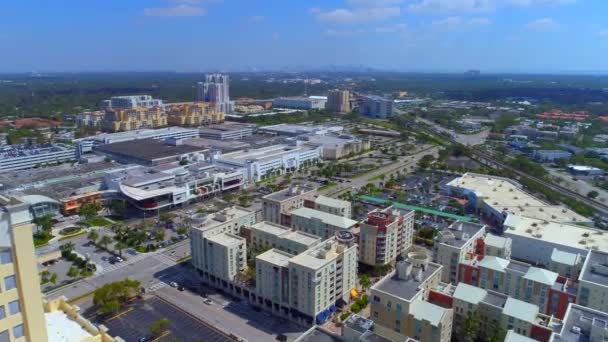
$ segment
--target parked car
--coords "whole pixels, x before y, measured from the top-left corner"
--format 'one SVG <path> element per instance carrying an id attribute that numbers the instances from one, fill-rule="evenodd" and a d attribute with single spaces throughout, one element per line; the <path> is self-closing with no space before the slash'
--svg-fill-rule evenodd
<path id="1" fill-rule="evenodd" d="M 170 286 L 176 288 L 178 288 L 178 284 L 175 282 L 170 282 Z"/>
<path id="2" fill-rule="evenodd" d="M 209 298 L 205 298 L 203 301 L 205 304 L 210 305 L 214 302 L 210 299 Z"/>

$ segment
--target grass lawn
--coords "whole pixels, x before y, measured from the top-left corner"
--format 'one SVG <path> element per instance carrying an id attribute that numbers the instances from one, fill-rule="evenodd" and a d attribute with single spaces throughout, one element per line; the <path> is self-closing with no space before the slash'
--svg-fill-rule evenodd
<path id="1" fill-rule="evenodd" d="M 79 232 L 75 233 L 74 233 L 70 235 L 63 236 L 59 238 L 59 241 L 61 241 L 75 237 L 86 234 L 88 232 L 85 230 L 80 230 Z"/>
<path id="2" fill-rule="evenodd" d="M 108 218 L 114 221 L 124 221 L 126 218 L 124 216 L 118 215 L 112 215 L 108 216 Z"/>
<path id="3" fill-rule="evenodd" d="M 39 247 L 41 247 L 48 244 L 48 243 L 54 236 L 49 234 L 49 236 L 43 239 L 40 239 L 36 237 L 34 237 L 34 244 L 36 248 Z"/>
<path id="4" fill-rule="evenodd" d="M 329 182 L 329 183 L 323 186 L 318 189 L 320 192 L 320 190 L 324 190 L 332 188 L 336 186 L 338 184 L 334 182 Z"/>
<path id="5" fill-rule="evenodd" d="M 97 226 L 108 226 L 112 224 L 111 222 L 106 219 L 102 217 L 93 217 L 91 218 L 81 222 L 82 223 L 90 227 Z"/>

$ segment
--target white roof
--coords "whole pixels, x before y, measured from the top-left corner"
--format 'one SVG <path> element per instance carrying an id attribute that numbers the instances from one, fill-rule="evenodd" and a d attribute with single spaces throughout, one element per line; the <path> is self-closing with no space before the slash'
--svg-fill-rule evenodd
<path id="1" fill-rule="evenodd" d="M 348 229 L 352 227 L 357 224 L 357 221 L 344 217 L 323 212 L 318 210 L 303 207 L 292 211 L 292 215 L 303 217 L 308 218 L 306 219 L 316 218 L 329 225 L 337 227 L 344 229 Z"/>
<path id="2" fill-rule="evenodd" d="M 484 240 L 484 241 L 486 245 L 498 248 L 502 248 L 506 246 L 507 244 L 508 238 L 503 237 L 491 234 L 487 234 Z"/>
<path id="3" fill-rule="evenodd" d="M 536 239 L 555 244 L 578 249 L 583 253 L 592 248 L 605 251 L 608 250 L 608 234 L 599 230 L 572 224 L 566 224 L 540 220 L 514 215 L 508 215 L 507 219 L 503 222 L 504 228 L 504 235 L 520 236 L 532 239 Z"/>
<path id="4" fill-rule="evenodd" d="M 524 278 L 530 280 L 544 284 L 550 286 L 554 284 L 558 277 L 558 274 L 554 272 L 548 270 L 535 267 L 530 267 L 524 276 Z"/>
<path id="5" fill-rule="evenodd" d="M 533 339 L 520 334 L 515 333 L 513 330 L 509 330 L 505 338 L 504 342 L 537 342 L 537 341 Z"/>
<path id="6" fill-rule="evenodd" d="M 562 251 L 558 249 L 554 248 L 552 253 L 551 255 L 551 259 L 552 261 L 571 266 L 575 266 L 579 259 L 579 254 Z"/>
<path id="7" fill-rule="evenodd" d="M 468 303 L 477 304 L 483 300 L 487 294 L 486 290 L 481 288 L 464 283 L 460 282 L 457 286 L 454 293 L 453 297 L 460 300 L 464 301 Z"/>
<path id="8" fill-rule="evenodd" d="M 506 301 L 505 305 L 503 309 L 503 314 L 507 315 L 526 322 L 534 322 L 539 312 L 539 310 L 537 306 L 526 302 L 509 297 Z"/>
<path id="9" fill-rule="evenodd" d="M 568 165 L 568 169 L 569 168 L 576 171 L 601 171 L 601 169 L 595 167 L 580 165 Z"/>
<path id="10" fill-rule="evenodd" d="M 48 342 L 79 342 L 87 338 L 94 337 L 84 329 L 75 321 L 71 319 L 62 311 L 54 311 L 56 312 L 45 313 L 46 326 L 48 335 Z"/>
<path id="11" fill-rule="evenodd" d="M 333 198 L 321 195 L 315 199 L 315 203 L 321 205 L 332 207 L 343 208 L 341 207 L 346 207 L 350 204 L 349 202 Z"/>
<path id="12" fill-rule="evenodd" d="M 255 260 L 261 260 L 274 265 L 282 267 L 287 267 L 290 259 L 294 256 L 276 249 L 271 249 L 257 256 Z"/>
<path id="13" fill-rule="evenodd" d="M 414 315 L 417 320 L 424 320 L 429 321 L 431 325 L 436 326 L 440 324 L 441 320 L 444 316 L 446 314 L 447 310 L 437 305 L 421 300 L 416 300 L 411 304 L 410 309 L 410 313 Z"/>
<path id="14" fill-rule="evenodd" d="M 479 262 L 479 266 L 497 271 L 504 272 L 504 271 L 507 267 L 509 265 L 510 261 L 505 259 L 493 256 L 486 256 Z"/>
<path id="15" fill-rule="evenodd" d="M 231 234 L 223 233 L 221 233 L 208 237 L 207 240 L 216 243 L 223 246 L 230 247 L 235 247 L 241 244 L 245 244 L 245 239 Z"/>
<path id="16" fill-rule="evenodd" d="M 59 203 L 58 201 L 49 197 L 43 195 L 39 195 L 35 194 L 36 195 L 25 195 L 20 197 L 22 201 L 31 205 L 34 205 L 40 203 L 48 202 L 55 203 Z"/>
<path id="17" fill-rule="evenodd" d="M 551 221 L 560 222 L 591 222 L 589 218 L 584 217 L 565 207 L 552 205 L 544 202 L 528 193 L 523 190 L 519 184 L 512 180 L 505 178 L 472 173 L 465 173 L 463 176 L 456 178 L 447 184 L 449 186 L 467 189 L 475 193 L 478 199 L 482 199 L 485 204 L 490 206 L 499 212 L 505 212 L 512 214 Z"/>

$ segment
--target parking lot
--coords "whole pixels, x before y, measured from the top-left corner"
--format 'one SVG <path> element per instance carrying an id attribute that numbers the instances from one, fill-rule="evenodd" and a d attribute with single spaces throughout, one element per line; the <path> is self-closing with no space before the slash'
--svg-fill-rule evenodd
<path id="1" fill-rule="evenodd" d="M 100 322 L 109 328 L 109 333 L 113 336 L 119 336 L 127 342 L 136 342 L 143 337 L 148 337 L 150 341 L 153 340 L 149 327 L 154 322 L 164 318 L 168 319 L 170 323 L 168 330 L 168 334 L 155 341 L 173 341 L 176 337 L 179 341 L 186 342 L 195 342 L 199 341 L 214 342 L 233 341 L 230 337 L 208 324 L 196 318 L 174 305 L 169 303 L 162 299 L 157 297 L 153 297 L 146 300 L 140 300 L 127 309 L 129 311 L 115 318 L 111 318 L 104 322 Z"/>

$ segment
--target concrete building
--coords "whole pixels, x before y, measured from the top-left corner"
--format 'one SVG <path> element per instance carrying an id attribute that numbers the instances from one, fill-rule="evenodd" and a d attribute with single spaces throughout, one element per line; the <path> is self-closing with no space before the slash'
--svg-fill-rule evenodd
<path id="1" fill-rule="evenodd" d="M 178 143 L 173 145 L 170 141 L 166 142 L 150 139 L 138 140 L 102 145 L 94 146 L 94 152 L 109 158 L 120 163 L 127 164 L 135 164 L 147 166 L 156 166 L 169 163 L 178 162 L 184 160 L 188 162 L 196 162 L 205 160 L 205 154 L 208 150 Z"/>
<path id="2" fill-rule="evenodd" d="M 249 236 L 248 240 L 252 248 L 256 250 L 271 248 L 277 249 L 294 255 L 299 254 L 322 242 L 321 238 L 315 235 L 309 234 L 270 222 L 263 221 L 244 229 L 249 229 Z"/>
<path id="3" fill-rule="evenodd" d="M 604 312 L 608 312 L 608 253 L 601 251 L 590 250 L 583 265 L 579 278 L 577 304 Z"/>
<path id="4" fill-rule="evenodd" d="M 569 165 L 568 164 L 567 169 L 571 174 L 576 176 L 593 177 L 601 176 L 605 174 L 605 171 L 601 169 L 595 167 L 580 165 Z"/>
<path id="5" fill-rule="evenodd" d="M 91 111 L 87 112 L 80 113 L 76 115 L 75 122 L 78 127 L 88 127 L 97 129 L 101 129 L 101 123 L 105 115 L 104 111 Z"/>
<path id="6" fill-rule="evenodd" d="M 515 215 L 509 215 L 504 223 L 504 231 L 503 236 L 510 238 L 512 241 L 512 258 L 514 258 L 536 264 L 547 266 L 551 264 L 552 255 L 555 249 L 568 253 L 586 255 L 589 250 L 608 250 L 608 236 L 601 231 L 583 226 L 571 224 L 565 224 L 523 217 Z"/>
<path id="7" fill-rule="evenodd" d="M 355 234 L 358 238 L 359 247 L 360 251 L 359 256 L 359 261 L 364 264 L 371 265 L 384 265 L 393 263 L 399 257 L 403 257 L 407 251 L 411 248 L 412 244 L 414 228 L 414 211 L 406 211 L 397 209 L 392 206 L 382 210 L 377 209 L 369 213 L 366 220 L 361 222 Z"/>
<path id="8" fill-rule="evenodd" d="M 156 128 L 165 127 L 168 125 L 167 116 L 162 106 L 156 106 L 152 107 L 117 108 L 110 108 L 106 109 L 104 118 L 101 122 L 101 129 L 108 132 L 113 132 L 130 131 L 145 128 Z"/>
<path id="9" fill-rule="evenodd" d="M 280 312 L 281 310 L 289 312 L 290 308 L 290 274 L 289 261 L 295 256 L 286 252 L 276 249 L 271 249 L 256 256 L 255 260 L 256 268 L 256 293 L 258 297 L 270 302 L 272 306 L 276 306 L 274 309 Z"/>
<path id="10" fill-rule="evenodd" d="M 225 165 L 242 168 L 245 170 L 246 177 L 249 182 L 256 182 L 297 169 L 301 166 L 314 163 L 319 160 L 322 152 L 320 147 L 311 146 L 302 144 L 291 145 L 283 144 L 278 144 L 272 146 L 223 154 L 219 152 L 213 156 L 213 162 L 220 165 Z"/>
<path id="11" fill-rule="evenodd" d="M 578 279 L 580 273 L 585 259 L 585 254 L 573 253 L 566 252 L 558 249 L 554 249 L 551 255 L 551 259 L 549 265 L 547 265 L 547 269 L 556 273 L 563 277 L 571 279 Z"/>
<path id="12" fill-rule="evenodd" d="M 197 129 L 174 127 L 166 127 L 168 128 L 154 129 L 144 129 L 115 133 L 105 133 L 75 140 L 77 148 L 78 157 L 85 153 L 92 152 L 93 147 L 101 145 L 145 139 L 153 139 L 163 141 L 167 139 L 176 139 L 176 140 L 192 138 L 196 138 L 200 135 Z"/>
<path id="13" fill-rule="evenodd" d="M 558 150 L 535 150 L 532 154 L 532 158 L 537 161 L 542 162 L 553 162 L 560 159 L 569 159 L 574 155 L 571 153 L 566 151 Z"/>
<path id="14" fill-rule="evenodd" d="M 351 217 L 351 203 L 352 202 L 333 198 L 321 195 L 317 195 L 311 200 L 305 198 L 304 206 L 310 208 L 311 208 L 330 214 L 344 217 L 350 219 Z"/>
<path id="15" fill-rule="evenodd" d="M 318 210 L 305 207 L 302 207 L 291 211 L 291 227 L 297 230 L 317 236 L 326 239 L 334 236 L 336 232 L 345 230 L 350 232 L 357 225 L 357 221 L 341 216 L 331 214 Z"/>
<path id="16" fill-rule="evenodd" d="M 486 226 L 477 224 L 462 222 L 455 222 L 446 229 L 439 232 L 436 238 L 434 246 L 434 261 L 443 266 L 442 281 L 446 283 L 457 283 L 458 264 L 463 261 L 483 248 L 483 239 L 486 233 Z"/>
<path id="17" fill-rule="evenodd" d="M 202 127 L 198 130 L 201 137 L 219 140 L 236 140 L 241 139 L 245 137 L 252 136 L 256 127 L 255 124 L 244 124 L 233 122 L 225 122 L 224 124 L 214 125 L 207 127 Z"/>
<path id="18" fill-rule="evenodd" d="M 508 215 L 514 215 L 561 223 L 593 224 L 593 220 L 580 215 L 563 206 L 549 204 L 524 191 L 522 186 L 515 181 L 507 178 L 471 173 L 466 173 L 460 177 L 457 177 L 446 185 L 447 195 L 463 197 L 467 199 L 467 210 L 479 212 L 485 220 L 500 228 Z"/>
<path id="19" fill-rule="evenodd" d="M 430 263 L 425 255 L 412 253 L 410 258 L 397 263 L 396 270 L 387 275 L 371 287 L 370 300 L 371 305 L 370 310 L 371 318 L 374 322 L 374 329 L 375 333 L 392 341 L 404 341 L 411 337 L 417 340 L 447 342 L 451 340 L 453 310 L 427 302 L 431 290 L 439 284 L 441 275 L 441 265 Z"/>
<path id="20" fill-rule="evenodd" d="M 144 211 L 157 211 L 161 209 L 174 207 L 213 197 L 225 191 L 240 189 L 244 186 L 244 176 L 242 170 L 218 167 L 204 162 L 199 162 L 186 165 L 180 165 L 176 163 L 153 167 L 129 167 L 107 172 L 104 179 L 104 188 L 115 191 L 118 198 L 124 199 L 134 207 Z"/>
<path id="21" fill-rule="evenodd" d="M 606 341 L 608 338 L 608 313 L 572 303 L 568 308 L 560 331 L 554 335 L 552 341 L 558 342 L 581 341 Z"/>
<path id="22" fill-rule="evenodd" d="M 42 166 L 54 165 L 59 163 L 77 161 L 76 149 L 71 146 L 63 144 L 45 144 L 43 145 L 13 145 L 0 147 L 0 172 L 29 169 Z"/>
<path id="23" fill-rule="evenodd" d="M 224 74 L 207 74 L 204 82 L 198 82 L 196 92 L 195 101 L 214 103 L 218 111 L 229 114 L 233 112 L 234 106 L 234 102 L 230 101 L 229 90 L 229 76 Z"/>
<path id="24" fill-rule="evenodd" d="M 393 101 L 379 96 L 365 96 L 363 103 L 360 108 L 360 113 L 366 116 L 376 118 L 380 118 L 384 119 L 389 118 L 393 116 Z"/>
<path id="25" fill-rule="evenodd" d="M 357 246 L 353 235 L 348 232 L 341 232 L 340 234 L 321 243 L 289 260 L 290 280 L 290 306 L 305 321 L 320 324 L 326 321 L 332 313 L 336 311 L 336 306 L 341 302 L 346 303 L 350 302 L 351 292 L 357 285 Z"/>
<path id="26" fill-rule="evenodd" d="M 258 128 L 258 132 L 276 135 L 290 136 L 311 135 L 321 135 L 323 136 L 329 134 L 339 134 L 344 131 L 344 126 L 314 126 L 294 124 L 278 124 L 276 125 L 264 126 Z"/>
<path id="27" fill-rule="evenodd" d="M 231 207 L 207 216 L 195 218 L 191 231 L 191 244 L 192 264 L 199 272 L 203 279 L 211 283 L 232 282 L 236 274 L 246 268 L 247 253 L 246 240 L 238 235 L 242 226 L 250 226 L 256 223 L 255 212 L 239 207 Z"/>
<path id="28" fill-rule="evenodd" d="M 140 107 L 148 108 L 155 107 L 163 107 L 163 101 L 159 99 L 154 99 L 149 95 L 133 95 L 131 96 L 116 96 L 112 97 L 108 100 L 103 100 L 101 103 L 101 109 L 106 109 L 110 108 L 115 109 L 132 109 Z"/>
<path id="29" fill-rule="evenodd" d="M 325 109 L 333 113 L 346 113 L 351 111 L 350 100 L 350 92 L 346 90 L 339 90 L 329 90 L 327 98 L 327 102 L 325 106 Z"/>
<path id="30" fill-rule="evenodd" d="M 294 210 L 304 206 L 305 199 L 313 198 L 316 193 L 316 188 L 305 184 L 300 184 L 298 185 L 293 185 L 286 189 L 266 195 L 262 197 L 263 213 L 264 220 L 279 224 L 286 226 L 291 226 L 291 217 L 290 213 Z"/>
<path id="31" fill-rule="evenodd" d="M 361 153 L 370 149 L 372 143 L 368 140 L 364 140 L 348 136 L 311 135 L 311 136 L 300 137 L 302 140 L 313 145 L 322 145 L 322 158 L 325 160 L 337 160 L 346 157 Z"/>
<path id="32" fill-rule="evenodd" d="M 223 123 L 225 119 L 225 112 L 218 111 L 215 106 L 204 102 L 195 102 L 193 103 L 181 103 L 167 104 L 165 107 L 165 111 L 167 115 L 167 119 L 168 125 L 177 126 L 187 126 L 196 127 L 206 125 Z"/>
<path id="33" fill-rule="evenodd" d="M 484 255 L 493 256 L 499 257 L 505 259 L 511 259 L 512 240 L 508 238 L 503 237 L 488 233 L 484 239 Z"/>
<path id="34" fill-rule="evenodd" d="M 273 107 L 276 108 L 302 109 L 304 110 L 321 109 L 325 108 L 326 103 L 328 99 L 317 97 L 281 97 L 273 100 Z"/>

